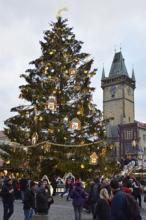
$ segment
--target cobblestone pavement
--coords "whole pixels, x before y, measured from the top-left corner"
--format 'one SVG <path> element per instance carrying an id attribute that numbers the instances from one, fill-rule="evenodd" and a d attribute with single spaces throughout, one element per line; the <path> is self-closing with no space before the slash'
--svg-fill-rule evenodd
<path id="1" fill-rule="evenodd" d="M 71 201 L 66 201 L 65 198 L 55 197 L 55 203 L 51 206 L 49 216 L 49 220 L 74 220 L 74 215 Z M 10 219 L 11 220 L 24 220 L 23 210 L 22 203 L 20 200 L 16 200 L 18 201 L 15 201 L 15 211 L 13 215 Z M 83 215 L 82 220 L 92 220 L 91 215 L 83 211 Z M 142 220 L 146 220 L 146 204 L 143 204 L 142 215 L 143 216 Z M 3 210 L 2 203 L 0 200 L 0 220 L 3 220 L 2 215 L 3 217 Z"/>

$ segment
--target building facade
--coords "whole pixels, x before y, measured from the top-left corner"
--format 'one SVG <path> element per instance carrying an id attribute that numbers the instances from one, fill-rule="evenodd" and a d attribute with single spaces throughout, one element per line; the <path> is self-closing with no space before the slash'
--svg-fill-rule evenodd
<path id="1" fill-rule="evenodd" d="M 120 153 L 120 157 L 124 157 L 125 155 L 129 155 L 135 157 L 139 157 L 141 158 L 145 156 L 146 154 L 146 124 L 136 121 L 134 123 L 122 124 L 119 125 L 119 139 Z"/>
<path id="2" fill-rule="evenodd" d="M 111 118 L 110 122 L 107 126 L 107 134 L 108 142 L 114 144 L 115 148 L 114 155 L 118 158 L 124 157 L 128 154 L 132 154 L 140 152 L 140 148 L 145 148 L 146 143 L 142 142 L 141 135 L 146 138 L 146 127 L 141 128 L 140 123 L 135 121 L 135 107 L 134 94 L 136 86 L 136 82 L 135 77 L 134 70 L 132 70 L 131 78 L 129 75 L 125 63 L 123 56 L 121 51 L 115 53 L 112 63 L 110 71 L 108 76 L 106 78 L 104 69 L 103 69 L 101 82 L 101 86 L 103 90 L 103 112 L 104 118 Z M 136 145 L 134 149 L 134 145 Z"/>

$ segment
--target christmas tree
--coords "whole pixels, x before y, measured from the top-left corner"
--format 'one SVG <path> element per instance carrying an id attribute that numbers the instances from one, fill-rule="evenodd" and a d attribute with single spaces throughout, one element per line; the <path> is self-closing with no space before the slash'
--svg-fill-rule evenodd
<path id="1" fill-rule="evenodd" d="M 75 35 L 67 25 L 67 20 L 60 17 L 58 17 L 56 22 L 51 24 L 51 29 L 44 32 L 44 41 L 40 41 L 42 54 L 39 58 L 30 63 L 33 67 L 27 70 L 26 73 L 21 75 L 25 80 L 27 84 L 20 86 L 20 98 L 28 102 L 28 105 L 23 105 L 10 109 L 17 114 L 5 121 L 6 128 L 5 132 L 12 142 L 16 142 L 24 146 L 33 146 L 28 153 L 31 159 L 29 161 L 32 167 L 36 167 L 36 163 L 40 167 L 41 162 L 49 157 L 56 158 L 56 164 L 62 161 L 65 164 L 64 158 L 66 157 L 71 160 L 75 160 L 79 161 L 89 159 L 89 155 L 96 150 L 97 154 L 102 153 L 103 147 L 106 148 L 102 143 L 97 145 L 93 143 L 105 140 L 105 125 L 106 123 L 103 119 L 101 111 L 97 109 L 92 99 L 93 91 L 96 89 L 91 86 L 91 79 L 96 73 L 96 69 L 92 69 L 93 59 L 89 59 L 89 54 L 81 52 L 82 45 L 81 41 L 76 40 Z"/>

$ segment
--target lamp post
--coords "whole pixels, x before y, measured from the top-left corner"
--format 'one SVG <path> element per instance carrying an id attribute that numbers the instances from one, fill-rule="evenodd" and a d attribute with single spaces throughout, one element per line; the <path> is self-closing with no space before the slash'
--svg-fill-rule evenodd
<path id="1" fill-rule="evenodd" d="M 133 139 L 132 143 L 132 147 L 136 147 L 137 144 L 135 139 L 134 141 Z"/>

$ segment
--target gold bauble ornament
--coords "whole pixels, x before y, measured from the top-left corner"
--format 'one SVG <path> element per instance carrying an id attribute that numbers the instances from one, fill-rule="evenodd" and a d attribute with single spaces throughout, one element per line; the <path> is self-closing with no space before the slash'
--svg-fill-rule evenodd
<path id="1" fill-rule="evenodd" d="M 45 70 L 45 74 L 49 73 L 48 72 L 48 67 L 46 67 Z"/>
<path id="2" fill-rule="evenodd" d="M 53 51 L 50 51 L 49 54 L 52 55 L 53 55 Z"/>
<path id="3" fill-rule="evenodd" d="M 8 160 L 5 162 L 8 166 L 10 164 L 10 160 Z"/>
<path id="4" fill-rule="evenodd" d="M 43 119 L 43 117 L 41 115 L 39 118 L 39 121 L 42 121 Z"/>
<path id="5" fill-rule="evenodd" d="M 81 166 L 81 169 L 83 169 L 85 168 L 84 164 L 81 164 L 80 168 Z"/>
<path id="6" fill-rule="evenodd" d="M 79 143 L 82 145 L 85 143 L 83 140 Z"/>
<path id="7" fill-rule="evenodd" d="M 54 130 L 52 129 L 48 129 L 48 132 L 52 134 L 53 132 L 54 134 Z"/>
<path id="8" fill-rule="evenodd" d="M 71 75 L 75 75 L 76 73 L 76 69 L 75 68 L 71 68 L 70 70 L 69 68 L 69 74 Z"/>
<path id="9" fill-rule="evenodd" d="M 81 112 L 79 111 L 78 110 L 77 115 L 81 115 Z"/>
<path id="10" fill-rule="evenodd" d="M 86 70 L 84 70 L 84 73 L 87 74 L 89 72 Z"/>

